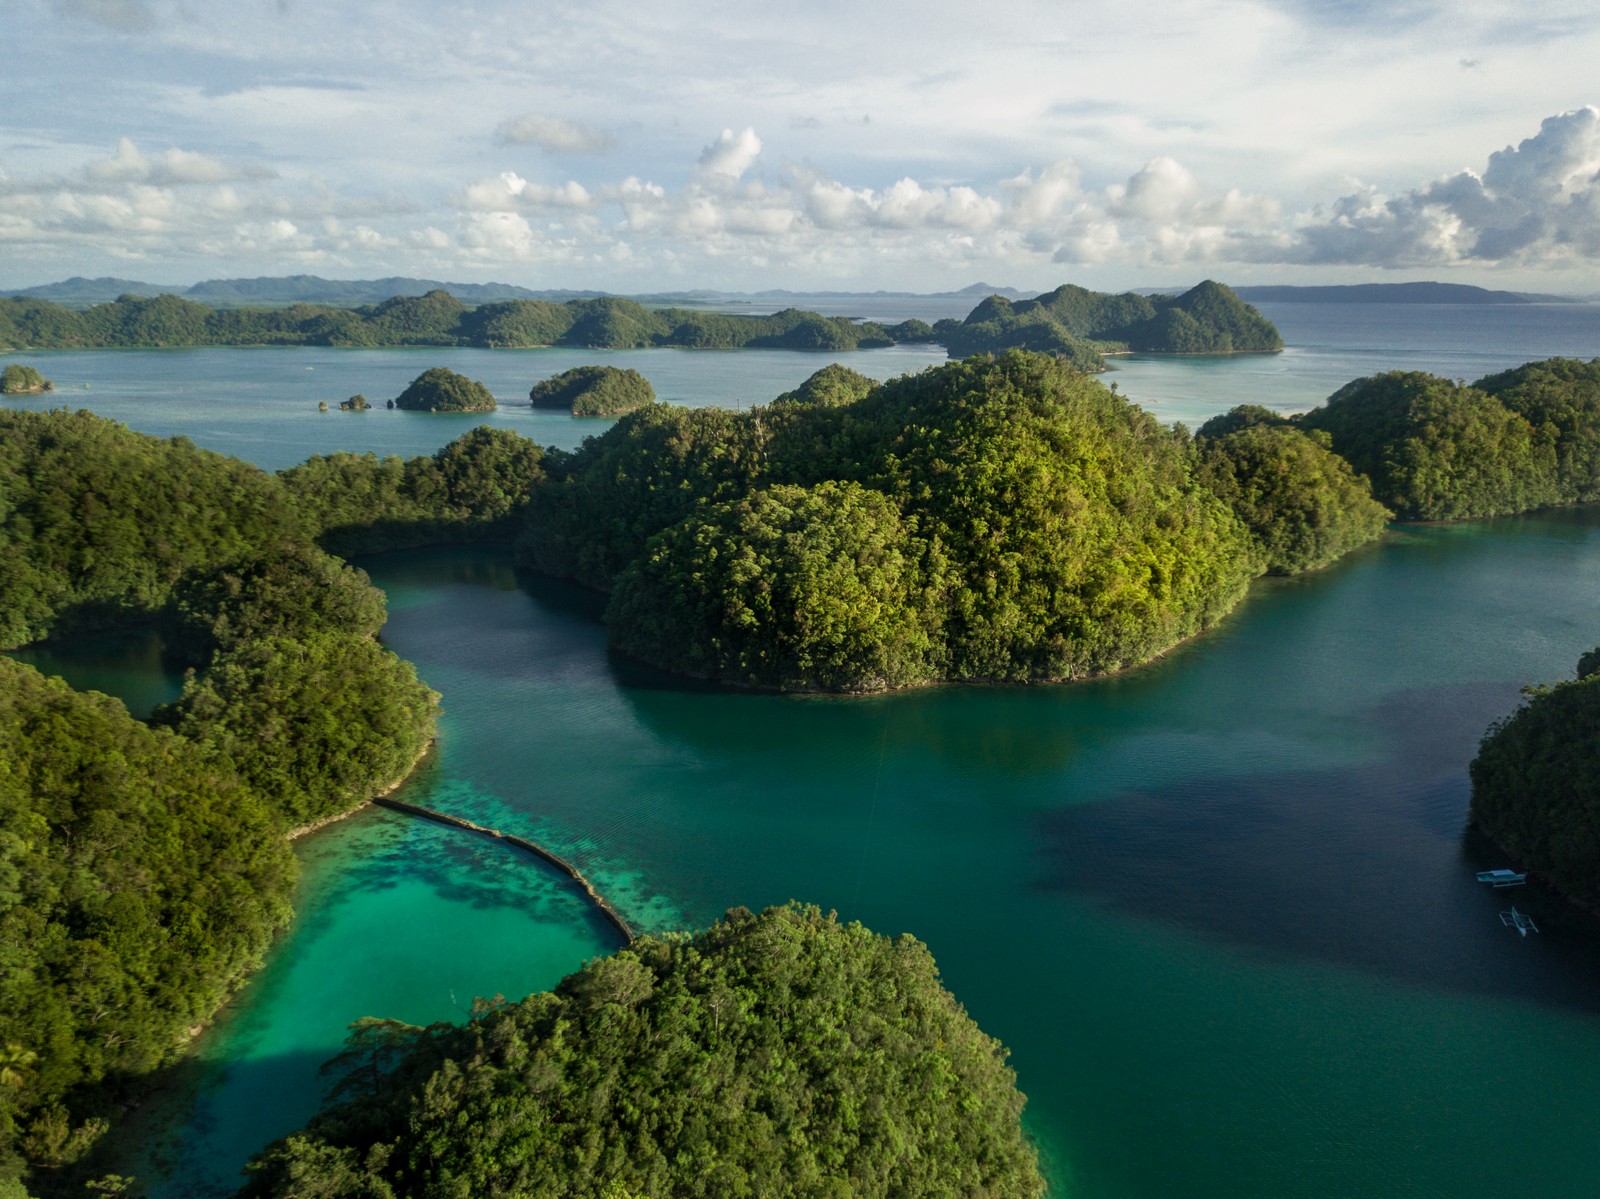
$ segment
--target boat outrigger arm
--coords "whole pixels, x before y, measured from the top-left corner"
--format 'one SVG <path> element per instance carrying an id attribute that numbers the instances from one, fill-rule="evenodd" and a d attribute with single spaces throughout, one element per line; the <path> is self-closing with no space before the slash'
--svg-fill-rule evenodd
<path id="1" fill-rule="evenodd" d="M 1514 927 L 1522 937 L 1526 937 L 1530 931 L 1535 933 L 1539 931 L 1533 919 L 1526 914 L 1519 912 L 1514 905 L 1511 909 L 1500 913 L 1502 924 L 1508 927 Z"/>

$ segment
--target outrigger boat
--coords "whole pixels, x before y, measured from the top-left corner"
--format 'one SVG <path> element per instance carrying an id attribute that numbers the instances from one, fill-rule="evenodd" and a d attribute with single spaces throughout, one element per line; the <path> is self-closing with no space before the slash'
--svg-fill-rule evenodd
<path id="1" fill-rule="evenodd" d="M 1479 883 L 1488 884 L 1497 889 L 1507 887 L 1525 885 L 1527 877 L 1526 873 L 1503 868 L 1477 873 L 1476 879 Z"/>
<path id="2" fill-rule="evenodd" d="M 1514 927 L 1522 937 L 1526 937 L 1530 931 L 1536 934 L 1539 930 L 1531 917 L 1518 911 L 1513 904 L 1512 909 L 1499 913 L 1502 924 L 1508 927 Z"/>

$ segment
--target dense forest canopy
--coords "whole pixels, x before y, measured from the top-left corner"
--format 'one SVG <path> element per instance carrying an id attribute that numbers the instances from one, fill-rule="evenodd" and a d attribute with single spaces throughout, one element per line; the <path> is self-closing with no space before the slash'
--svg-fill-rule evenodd
<path id="1" fill-rule="evenodd" d="M 183 737 L 138 723 L 116 699 L 74 692 L 61 682 L 0 656 L 0 1045 L 9 1075 L 0 1089 L 0 1189 L 29 1163 L 49 1170 L 68 1165 L 90 1149 L 134 1081 L 177 1057 L 187 1043 L 186 1029 L 207 1019 L 287 922 L 295 867 L 272 804 Z"/>
<path id="2" fill-rule="evenodd" d="M 1334 393 L 1324 405 L 1297 418 L 1302 428 L 1326 432 L 1333 449 L 1371 480 L 1374 496 L 1403 519 L 1450 520 L 1500 515 L 1600 498 L 1600 360 L 1551 359 L 1487 377 L 1470 386 L 1418 372 L 1391 372 L 1353 381 Z"/>
<path id="3" fill-rule="evenodd" d="M 491 412 L 496 410 L 496 401 L 487 387 L 480 382 L 443 367 L 435 367 L 425 371 L 410 383 L 392 403 L 401 410 L 454 413 Z"/>
<path id="4" fill-rule="evenodd" d="M 63 633 L 147 621 L 164 607 L 178 578 L 188 569 L 222 564 L 251 548 L 298 537 L 301 529 L 280 482 L 251 465 L 194 447 L 186 438 L 163 440 L 140 435 L 85 411 L 0 411 L 0 649 Z"/>
<path id="5" fill-rule="evenodd" d="M 1600 646 L 1581 657 L 1575 680 L 1525 688 L 1525 700 L 1518 710 L 1490 727 L 1470 768 L 1473 786 L 1471 817 L 1474 824 L 1520 863 L 1587 908 L 1600 911 L 1600 651 Z"/>
<path id="6" fill-rule="evenodd" d="M 1478 380 L 1475 387 L 1498 400 L 1502 405 L 1528 422 L 1539 440 L 1556 445 L 1555 486 L 1559 503 L 1590 502 L 1600 498 L 1600 357 L 1586 362 L 1574 359 L 1555 359 L 1535 362 Z"/>
<path id="7" fill-rule="evenodd" d="M 454 542 L 507 540 L 515 534 L 533 492 L 545 479 L 544 453 L 536 443 L 509 430 L 478 425 L 430 456 L 379 458 L 373 453 L 317 455 L 278 474 L 303 529 L 329 552 L 347 555 Z"/>
<path id="8" fill-rule="evenodd" d="M 522 549 L 533 566 L 617 593 L 609 619 L 617 643 L 663 665 L 745 685 L 862 688 L 936 679 L 1020 680 L 1083 677 L 1140 662 L 1222 618 L 1258 569 L 1250 534 L 1226 506 L 1190 476 L 1188 441 L 1056 358 L 1014 353 L 956 363 L 882 385 L 850 403 L 783 402 L 742 414 L 666 408 L 632 414 L 555 465 L 551 483 L 535 496 Z M 879 644 L 846 680 L 842 645 Z M 852 511 L 861 528 L 849 537 L 828 506 Z M 828 483 L 857 485 L 808 496 L 774 487 L 815 488 Z M 716 617 L 728 586 L 739 599 Z M 803 611 L 779 612 L 804 597 Z"/>
<path id="9" fill-rule="evenodd" d="M 1356 547 L 1380 536 L 1392 514 L 1372 498 L 1369 482 L 1328 447 L 1326 434 L 1307 432 L 1263 410 L 1237 409 L 1204 425 L 1196 440 L 1198 477 L 1238 515 L 1257 540 L 1268 574 L 1287 575 L 1328 565 Z"/>
<path id="10" fill-rule="evenodd" d="M 1478 389 L 1419 372 L 1392 372 L 1352 382 L 1334 393 L 1324 405 L 1303 415 L 1300 426 L 1328 433 L 1334 450 L 1371 479 L 1375 496 L 1404 519 L 1445 520 L 1490 516 L 1527 510 L 1557 502 L 1554 447 L 1523 418 Z"/>
<path id="11" fill-rule="evenodd" d="M 532 407 L 565 410 L 578 417 L 614 417 L 655 402 L 655 392 L 648 380 L 636 370 L 596 365 L 576 367 L 535 384 L 529 392 Z"/>
<path id="12" fill-rule="evenodd" d="M 243 1196 L 333 1199 L 433 1195 L 584 1199 L 629 1196 L 839 1199 L 1038 1197 L 1045 1191 L 1035 1154 L 1019 1123 L 1024 1101 L 1001 1046 L 981 1031 L 942 985 L 928 949 L 908 935 L 890 939 L 792 904 L 756 915 L 739 908 L 695 936 L 650 937 L 587 965 L 552 992 L 489 1006 L 465 1026 L 415 1028 L 376 1019 L 357 1026 L 332 1105 L 254 1162 Z"/>

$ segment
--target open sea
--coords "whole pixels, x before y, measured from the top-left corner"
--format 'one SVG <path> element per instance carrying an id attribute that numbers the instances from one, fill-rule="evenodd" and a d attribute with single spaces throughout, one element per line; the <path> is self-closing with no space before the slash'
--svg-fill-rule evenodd
<path id="1" fill-rule="evenodd" d="M 1473 872 L 1502 864 L 1464 834 L 1468 763 L 1487 724 L 1515 707 L 1523 683 L 1569 677 L 1578 655 L 1600 642 L 1600 507 L 1456 525 L 1403 526 L 1323 573 L 1260 583 L 1223 626 L 1146 668 L 1090 685 L 941 689 L 854 700 L 737 695 L 687 686 L 609 656 L 594 596 L 515 571 L 501 551 L 474 549 L 390 554 L 361 562 L 390 598 L 384 639 L 445 697 L 439 749 L 401 796 L 536 839 L 574 860 L 635 925 L 654 931 L 705 925 L 729 906 L 801 900 L 927 943 L 967 1011 L 1009 1047 L 1055 1196 L 1088 1199 L 1426 1197 L 1505 1191 L 1558 1199 L 1600 1196 L 1600 932 L 1537 886 L 1514 893 L 1543 931 L 1524 940 L 1499 922 L 1508 895 L 1480 889 Z M 304 869 L 296 925 L 202 1041 L 183 1077 L 140 1113 L 127 1166 L 167 1197 L 229 1194 L 248 1155 L 302 1123 L 320 1098 L 319 1069 L 355 1018 L 462 1019 L 475 996 L 544 989 L 616 940 L 561 876 L 508 848 L 375 809 L 297 843 Z M 836 356 L 757 351 L 206 350 L 19 354 L 61 389 L 17 406 L 73 405 L 278 468 L 333 449 L 426 454 L 484 418 L 316 411 L 358 391 L 381 403 L 427 366 L 446 365 L 485 380 L 506 406 L 488 420 L 564 447 L 605 426 L 512 406 L 536 380 L 585 361 L 635 366 L 677 402 L 747 404 L 769 399 L 835 358 L 879 378 L 927 367 L 937 354 L 904 348 Z M 1278 356 L 1120 359 L 1108 380 L 1166 420 L 1195 424 L 1240 402 L 1301 411 L 1358 375 L 1412 368 L 1470 379 L 1538 357 L 1600 355 L 1600 306 L 1262 305 L 1291 347 Z M 15 656 L 146 709 L 176 691 L 149 638 L 121 635 L 40 647 Z"/>

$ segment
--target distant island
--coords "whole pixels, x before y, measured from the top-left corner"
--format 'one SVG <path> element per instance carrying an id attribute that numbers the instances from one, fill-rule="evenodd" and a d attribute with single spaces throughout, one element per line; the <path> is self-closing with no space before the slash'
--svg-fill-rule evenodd
<path id="1" fill-rule="evenodd" d="M 909 319 L 890 325 L 788 308 L 765 317 L 646 305 L 616 296 L 565 301 L 507 300 L 471 306 L 442 289 L 352 309 L 305 303 L 276 308 L 214 308 L 174 296 L 141 297 L 131 294 L 79 311 L 33 297 L 0 298 L 0 348 L 59 349 L 298 345 L 354 347 L 412 346 L 646 348 L 776 349 L 839 352 L 918 343 L 943 345 L 953 357 L 1018 348 L 1058 354 L 1084 370 L 1100 370 L 1106 352 L 1223 353 L 1271 351 L 1283 345 L 1277 330 L 1224 285 L 1208 281 L 1178 296 L 1108 295 L 1066 285 L 1033 300 L 983 299 L 963 321 Z"/>
<path id="2" fill-rule="evenodd" d="M 1235 288 L 1236 293 L 1245 301 L 1274 303 L 1369 304 L 1521 305 L 1540 303 L 1582 303 L 1578 299 L 1553 295 L 1484 289 L 1476 286 L 1435 282 L 1408 282 L 1313 286 L 1258 285 Z"/>
<path id="3" fill-rule="evenodd" d="M 496 402 L 486 385 L 446 368 L 430 368 L 417 377 L 393 402 L 393 407 L 411 411 L 454 413 L 491 412 L 496 410 Z"/>
<path id="4" fill-rule="evenodd" d="M 38 394 L 53 391 L 53 383 L 42 375 L 36 368 L 20 364 L 7 364 L 0 373 L 0 394 L 15 395 Z"/>
<path id="5" fill-rule="evenodd" d="M 636 370 L 597 365 L 576 367 L 533 385 L 529 395 L 532 407 L 565 410 L 575 417 L 615 417 L 655 402 L 655 392 L 648 380 Z"/>
<path id="6" fill-rule="evenodd" d="M 164 285 L 117 277 L 73 277 L 63 281 L 0 291 L 0 296 L 41 299 L 70 308 L 84 308 L 113 301 L 126 294 L 147 298 L 167 294 L 215 307 L 284 306 L 301 302 L 346 308 L 371 305 L 393 297 L 419 297 L 435 290 L 446 291 L 470 305 L 517 299 L 556 300 L 593 299 L 612 294 L 601 290 L 567 289 L 534 289 L 503 283 L 470 284 L 411 277 L 390 277 L 366 280 L 332 280 L 308 274 L 282 277 L 211 279 L 191 285 Z M 766 303 L 776 301 L 781 308 L 794 296 L 848 299 L 971 297 L 975 301 L 994 293 L 1021 300 L 1030 293 L 980 282 L 954 291 L 925 293 L 877 290 L 869 292 L 833 291 L 796 292 L 783 289 L 742 292 L 696 289 L 678 292 L 641 293 L 624 297 L 655 306 L 688 305 L 734 302 Z"/>
<path id="7" fill-rule="evenodd" d="M 1096 370 L 1103 354 L 1128 352 L 1206 354 L 1273 352 L 1284 346 L 1276 327 L 1225 285 L 1208 280 L 1177 296 L 1097 293 L 1069 284 L 1030 300 L 1014 303 L 996 295 L 983 300 L 962 322 L 940 321 L 933 328 L 934 336 L 956 357 L 1020 349 L 1063 355 L 1081 369 Z"/>

